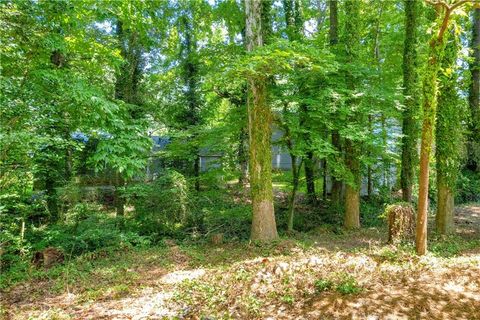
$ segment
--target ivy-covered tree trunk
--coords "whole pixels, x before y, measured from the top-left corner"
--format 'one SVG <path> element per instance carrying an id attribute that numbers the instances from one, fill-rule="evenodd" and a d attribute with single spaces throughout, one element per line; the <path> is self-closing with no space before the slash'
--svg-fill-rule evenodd
<path id="1" fill-rule="evenodd" d="M 329 12 L 330 20 L 329 35 L 329 39 L 330 45 L 334 51 L 335 47 L 338 43 L 338 0 L 329 0 Z M 342 196 L 343 182 L 332 175 L 332 184 L 331 199 L 333 204 L 337 206 L 342 202 Z M 338 130 L 334 129 L 332 133 L 332 144 L 338 154 L 336 156 L 336 162 L 338 163 L 342 157 L 342 147 L 341 138 L 339 134 Z"/>
<path id="2" fill-rule="evenodd" d="M 471 80 L 469 90 L 469 103 L 471 115 L 470 138 L 469 136 L 468 151 L 467 168 L 473 171 L 480 172 L 480 8 L 476 8 L 473 13 L 472 33 L 471 44 L 472 60 L 470 66 Z"/>
<path id="3" fill-rule="evenodd" d="M 124 60 L 116 77 L 115 88 L 115 98 L 121 100 L 130 105 L 130 116 L 134 119 L 141 117 L 141 111 L 139 108 L 140 100 L 138 91 L 138 87 L 141 77 L 141 68 L 142 52 L 138 42 L 139 40 L 136 32 L 125 28 L 121 20 L 117 20 L 116 29 L 116 35 L 119 43 L 121 56 Z M 113 182 L 115 190 L 114 192 L 116 212 L 118 216 L 124 216 L 125 199 L 123 195 L 123 191 L 126 182 L 121 172 L 115 172 Z"/>
<path id="4" fill-rule="evenodd" d="M 444 19 L 439 20 L 433 36 L 429 44 L 428 61 L 424 72 L 422 84 L 423 100 L 423 119 L 421 140 L 420 157 L 419 188 L 419 194 L 416 227 L 416 250 L 417 254 L 422 255 L 426 253 L 427 247 L 427 224 L 428 202 L 429 176 L 429 164 L 433 140 L 433 136 L 435 121 L 435 117 L 437 106 L 437 93 L 438 89 L 437 78 L 444 52 L 445 45 L 444 34 L 448 27 L 451 11 L 440 8 L 436 8 L 440 12 Z"/>
<path id="5" fill-rule="evenodd" d="M 462 139 L 461 116 L 462 111 L 459 106 L 461 105 L 458 97 L 457 78 L 455 69 L 457 58 L 458 46 L 453 29 L 451 39 L 447 43 L 439 77 L 439 82 L 442 89 L 438 97 L 438 103 L 436 125 L 436 149 L 437 187 L 437 198 L 436 227 L 438 232 L 442 234 L 452 233 L 454 227 L 454 192 L 458 173 L 460 168 Z"/>
<path id="6" fill-rule="evenodd" d="M 182 43 L 183 67 L 182 73 L 185 89 L 185 99 L 187 104 L 186 119 L 186 125 L 190 128 L 194 128 L 200 124 L 200 119 L 199 112 L 200 104 L 198 94 L 198 63 L 196 57 L 197 44 L 193 34 L 193 27 L 189 17 L 186 13 L 182 18 L 183 26 L 184 39 Z M 193 171 L 195 179 L 194 184 L 196 192 L 200 190 L 200 162 L 199 149 L 195 144 L 191 150 L 193 157 Z"/>
<path id="7" fill-rule="evenodd" d="M 417 86 L 418 80 L 417 69 L 417 53 L 416 49 L 417 43 L 417 28 L 418 0 L 404 0 L 405 10 L 405 34 L 403 58 L 403 89 L 405 110 L 403 111 L 402 126 L 402 134 L 401 175 L 400 182 L 402 190 L 402 199 L 407 202 L 412 202 L 412 189 L 414 181 L 414 174 L 418 156 L 417 146 L 418 134 L 418 126 L 415 116 L 419 107 L 419 99 Z"/>
<path id="8" fill-rule="evenodd" d="M 348 138 L 345 141 L 345 163 L 350 175 L 350 179 L 346 182 L 345 197 L 345 206 L 344 227 L 348 229 L 360 228 L 360 191 L 361 183 L 360 160 L 360 148 L 359 143 Z M 345 8 L 348 18 L 345 22 L 345 31 L 344 40 L 347 58 L 349 63 L 354 63 L 358 57 L 358 53 L 360 33 L 360 3 L 356 1 L 346 1 Z M 353 92 L 355 88 L 355 80 L 352 75 L 348 73 L 346 77 L 347 87 Z M 354 111 L 349 121 L 362 121 Z M 352 96 L 347 102 L 353 106 L 358 102 Z"/>
<path id="9" fill-rule="evenodd" d="M 422 255 L 426 253 L 427 233 L 428 190 L 429 186 L 429 164 L 433 138 L 433 134 L 437 101 L 437 74 L 439 70 L 441 56 L 443 51 L 443 42 L 436 37 L 431 40 L 427 67 L 425 71 L 423 82 L 423 120 L 421 141 L 420 158 L 419 189 L 418 210 L 417 214 L 416 235 L 416 253 Z"/>
<path id="10" fill-rule="evenodd" d="M 43 169 L 42 176 L 45 188 L 47 206 L 50 216 L 50 220 L 54 222 L 58 221 L 60 217 L 59 202 L 58 203 L 59 198 L 57 192 L 57 188 L 62 185 L 60 181 L 69 179 L 68 175 L 67 164 L 69 160 L 67 150 L 71 147 L 67 144 L 70 137 L 68 130 L 66 116 L 59 107 L 58 111 L 55 111 L 55 116 L 52 115 L 52 119 L 62 119 L 62 122 L 56 121 L 55 125 L 51 126 L 49 134 L 52 136 L 61 135 L 65 141 L 65 146 L 59 146 L 53 143 L 44 150 L 46 156 L 45 160 L 42 164 Z M 66 58 L 60 50 L 54 50 L 50 56 L 50 60 L 52 68 L 57 69 L 64 69 Z M 62 171 L 62 169 L 58 158 L 50 155 L 59 154 L 62 148 L 65 148 L 65 164 Z M 63 130 L 61 133 L 56 130 Z"/>
<path id="11" fill-rule="evenodd" d="M 249 87 L 248 102 L 249 154 L 249 166 L 253 216 L 252 219 L 251 240 L 256 240 L 267 241 L 272 240 L 278 237 L 274 212 L 271 167 L 271 132 L 272 114 L 267 102 L 267 92 L 266 79 L 262 77 L 250 77 L 248 80 Z M 263 32 L 263 28 L 267 28 L 262 20 L 262 11 L 265 7 L 264 2 L 253 0 L 245 0 L 247 50 L 251 52 L 264 45 Z"/>

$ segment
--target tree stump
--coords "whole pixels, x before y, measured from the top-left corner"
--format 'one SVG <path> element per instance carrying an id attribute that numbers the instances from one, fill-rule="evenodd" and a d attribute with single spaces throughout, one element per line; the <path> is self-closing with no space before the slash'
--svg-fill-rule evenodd
<path id="1" fill-rule="evenodd" d="M 406 203 L 397 204 L 391 205 L 386 208 L 385 213 L 388 223 L 388 243 L 395 244 L 399 243 L 403 240 L 413 238 L 415 227 L 415 212 L 413 208 L 410 204 Z"/>

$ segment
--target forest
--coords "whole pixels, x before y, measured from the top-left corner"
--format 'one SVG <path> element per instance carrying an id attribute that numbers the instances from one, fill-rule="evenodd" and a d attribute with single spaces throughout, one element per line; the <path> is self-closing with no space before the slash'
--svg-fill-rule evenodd
<path id="1" fill-rule="evenodd" d="M 480 0 L 0 0 L 0 319 L 480 319 Z"/>

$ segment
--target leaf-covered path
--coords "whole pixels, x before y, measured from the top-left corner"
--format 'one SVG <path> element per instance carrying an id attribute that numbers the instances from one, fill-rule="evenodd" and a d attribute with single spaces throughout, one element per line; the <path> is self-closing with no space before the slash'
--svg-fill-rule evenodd
<path id="1" fill-rule="evenodd" d="M 307 235 L 298 235 L 295 240 L 283 240 L 271 246 L 257 246 L 245 243 L 227 244 L 218 247 L 177 245 L 169 240 L 163 248 L 117 253 L 115 258 L 95 258 L 87 262 L 80 259 L 77 266 L 82 272 L 67 274 L 65 270 L 50 278 L 21 284 L 2 295 L 5 319 L 225 319 L 480 319 L 480 207 L 470 206 L 456 209 L 457 235 L 435 242 L 427 256 L 417 258 L 409 246 L 398 249 L 385 245 L 384 230 L 370 229 L 339 235 L 327 230 L 319 230 Z"/>

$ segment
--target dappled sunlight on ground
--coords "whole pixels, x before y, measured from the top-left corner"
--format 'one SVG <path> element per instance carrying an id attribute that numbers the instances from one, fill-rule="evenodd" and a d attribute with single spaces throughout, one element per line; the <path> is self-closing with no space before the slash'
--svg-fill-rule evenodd
<path id="1" fill-rule="evenodd" d="M 385 230 L 372 228 L 338 234 L 319 230 L 310 233 L 297 235 L 302 239 L 287 239 L 268 246 L 261 246 L 245 243 L 229 243 L 219 246 L 182 246 L 167 240 L 166 247 L 156 252 L 152 249 L 138 252 L 126 252 L 119 255 L 118 261 L 131 261 L 120 267 L 114 262 L 94 269 L 84 282 L 70 283 L 59 290 L 54 290 L 62 278 L 20 284 L 2 296 L 7 319 L 172 319 L 230 318 L 239 319 L 475 319 L 480 319 L 480 252 L 478 242 L 457 254 L 442 256 L 434 252 L 422 257 L 414 256 L 412 246 L 397 248 L 386 244 Z M 456 220 L 459 235 L 471 239 L 473 233 L 478 239 L 480 223 L 480 208 L 471 206 L 458 208 Z"/>

